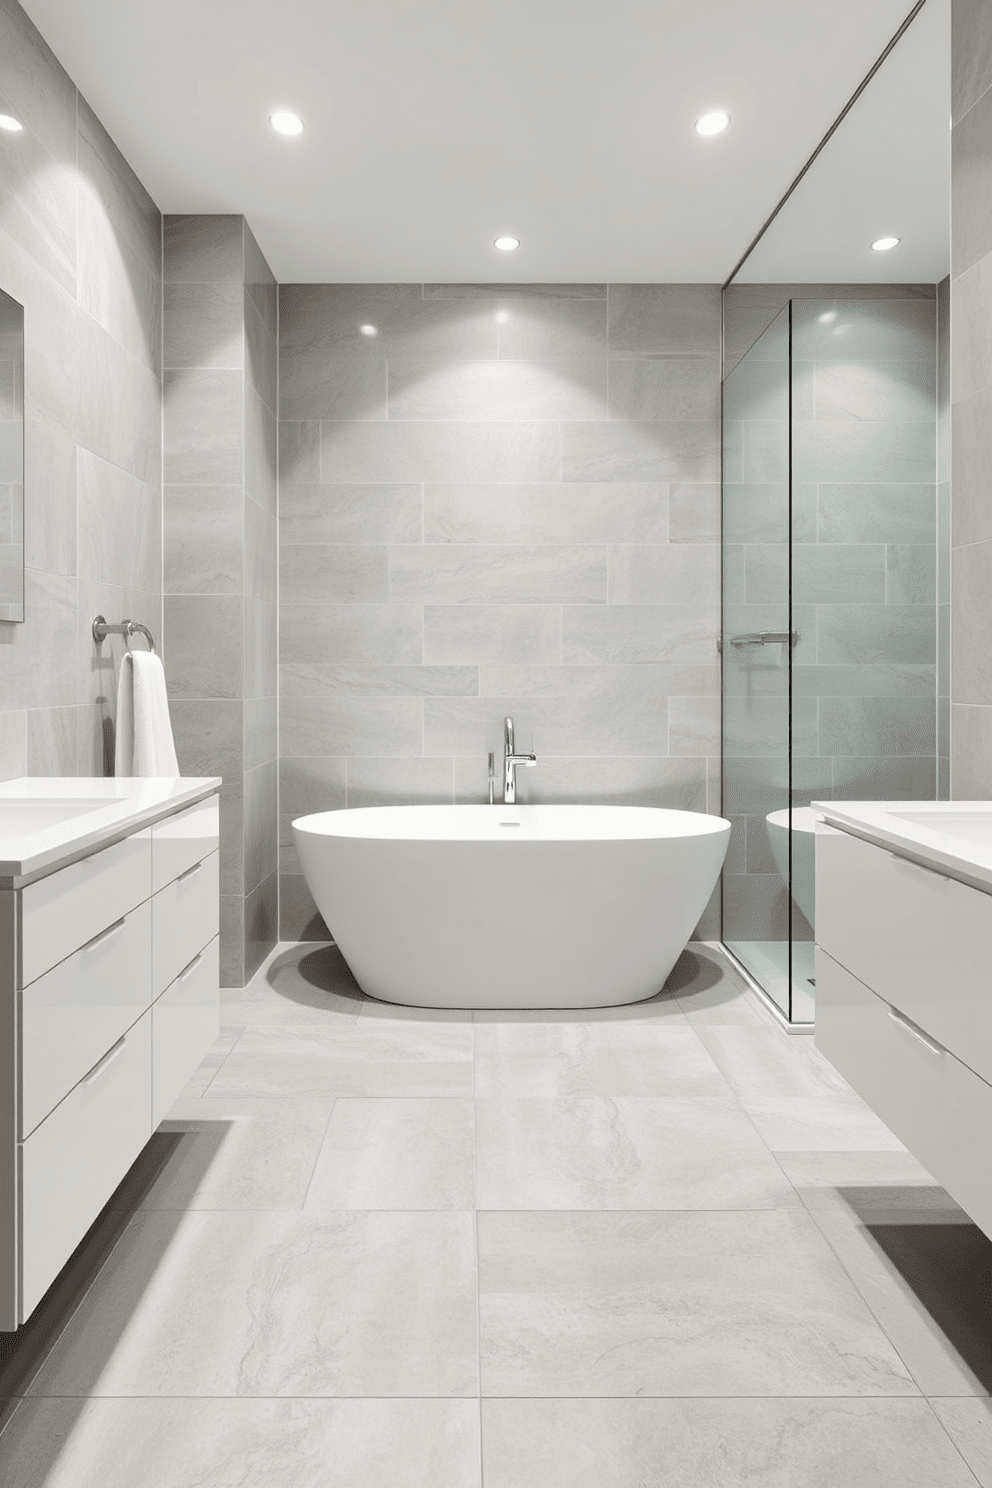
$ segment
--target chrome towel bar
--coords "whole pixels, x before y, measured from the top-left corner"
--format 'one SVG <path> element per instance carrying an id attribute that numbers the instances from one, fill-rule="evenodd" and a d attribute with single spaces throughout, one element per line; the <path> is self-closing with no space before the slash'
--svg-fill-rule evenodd
<path id="1" fill-rule="evenodd" d="M 109 624 L 103 615 L 97 615 L 93 620 L 91 629 L 94 639 L 98 645 L 110 634 L 121 634 L 128 643 L 135 634 L 140 634 L 144 636 L 148 644 L 148 648 L 151 653 L 156 654 L 155 642 L 151 632 L 146 626 L 126 618 L 117 624 Z"/>

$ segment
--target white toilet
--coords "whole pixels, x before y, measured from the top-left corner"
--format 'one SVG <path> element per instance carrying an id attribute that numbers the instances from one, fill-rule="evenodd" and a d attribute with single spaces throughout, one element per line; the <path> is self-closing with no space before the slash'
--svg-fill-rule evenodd
<path id="1" fill-rule="evenodd" d="M 811 807 L 798 807 L 791 810 L 792 846 L 792 873 L 791 892 L 796 902 L 812 926 L 814 922 L 815 884 L 815 815 Z M 790 812 L 787 808 L 767 814 L 769 841 L 776 864 L 784 881 L 789 885 L 789 846 Z"/>

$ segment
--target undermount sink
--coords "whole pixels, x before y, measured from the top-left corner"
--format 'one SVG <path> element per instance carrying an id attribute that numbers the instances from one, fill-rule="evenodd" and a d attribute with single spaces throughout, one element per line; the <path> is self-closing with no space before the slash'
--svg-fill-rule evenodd
<path id="1" fill-rule="evenodd" d="M 936 832 L 960 839 L 969 843 L 992 848 L 992 809 L 987 813 L 942 811 L 920 812 L 891 812 L 892 816 Z"/>
<path id="2" fill-rule="evenodd" d="M 21 798 L 17 799 L 0 799 L 0 833 L 6 831 L 21 835 L 53 828 L 92 812 L 105 808 L 114 802 L 107 799 L 92 799 L 78 798 L 67 800 Z"/>

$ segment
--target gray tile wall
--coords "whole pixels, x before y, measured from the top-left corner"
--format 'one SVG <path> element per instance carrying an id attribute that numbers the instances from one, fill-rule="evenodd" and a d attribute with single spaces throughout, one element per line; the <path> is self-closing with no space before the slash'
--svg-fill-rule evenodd
<path id="1" fill-rule="evenodd" d="M 485 800 L 487 752 L 501 749 L 503 715 L 513 714 L 521 743 L 539 754 L 539 767 L 520 774 L 520 800 L 624 802 L 719 810 L 719 478 L 720 290 L 715 286 L 286 285 L 280 289 L 280 608 L 281 936 L 295 940 L 326 933 L 299 873 L 289 823 L 302 812 L 345 806 Z M 711 909 L 699 933 L 717 936 L 720 924 Z"/>
<path id="2" fill-rule="evenodd" d="M 221 972 L 224 985 L 242 986 L 275 942 L 277 921 L 277 584 L 276 465 L 277 293 L 274 278 L 242 216 L 167 216 L 164 235 L 164 562 L 166 666 L 180 766 L 186 774 L 222 774 L 221 909 Z"/>
<path id="3" fill-rule="evenodd" d="M 809 285 L 792 312 L 792 516 L 790 553 L 788 465 L 789 367 L 786 321 L 782 317 L 732 370 L 725 383 L 725 623 L 730 633 L 784 628 L 791 582 L 793 624 L 801 638 L 794 652 L 792 731 L 793 804 L 816 799 L 934 799 L 938 788 L 938 547 L 937 543 L 938 319 L 935 291 L 888 299 L 815 298 Z M 788 804 L 788 669 L 778 647 L 727 652 L 724 735 L 725 809 L 736 826 L 724 901 L 724 932 L 729 939 L 782 940 L 788 936 L 788 899 L 769 848 L 765 813 Z M 812 929 L 797 911 L 793 923 L 794 938 L 812 939 Z"/>
<path id="4" fill-rule="evenodd" d="M 96 649 L 89 628 L 94 613 L 140 620 L 161 636 L 161 218 L 156 206 L 26 15 L 13 0 L 0 0 L 0 107 L 23 122 L 23 132 L 0 138 L 0 287 L 25 306 L 25 622 L 0 624 L 0 779 L 24 774 L 103 774 L 112 757 L 117 673 L 123 644 L 115 637 Z"/>
<path id="5" fill-rule="evenodd" d="M 992 596 L 992 254 L 992 54 L 990 50 L 988 6 L 971 0 L 954 0 L 952 7 L 952 131 L 951 410 L 952 446 L 951 537 L 951 795 L 958 800 L 992 798 L 992 670 L 989 615 Z"/>

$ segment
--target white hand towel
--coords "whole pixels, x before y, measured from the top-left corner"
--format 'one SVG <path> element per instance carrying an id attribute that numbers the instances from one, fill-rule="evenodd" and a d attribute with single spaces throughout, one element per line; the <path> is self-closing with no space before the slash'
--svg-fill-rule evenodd
<path id="1" fill-rule="evenodd" d="M 122 658 L 118 687 L 115 762 L 115 775 L 119 777 L 178 777 L 180 773 L 175 748 L 168 707 L 164 670 L 158 655 L 144 652 L 126 652 Z"/>

